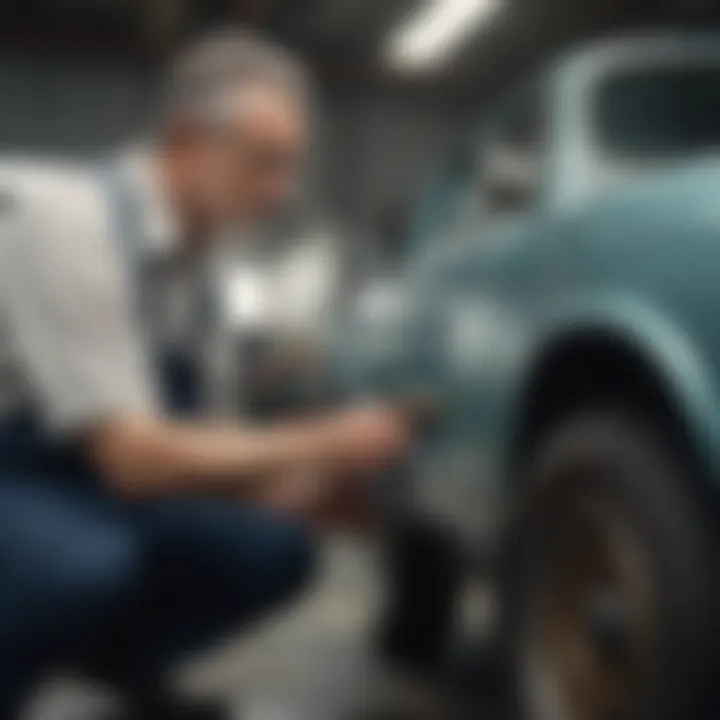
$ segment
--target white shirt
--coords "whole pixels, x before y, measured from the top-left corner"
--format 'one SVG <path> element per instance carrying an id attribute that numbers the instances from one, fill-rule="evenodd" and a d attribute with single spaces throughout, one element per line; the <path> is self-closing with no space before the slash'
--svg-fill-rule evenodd
<path id="1" fill-rule="evenodd" d="M 156 412 L 160 409 L 158 385 L 153 365 L 158 343 L 177 341 L 185 330 L 169 310 L 179 304 L 168 299 L 175 288 L 181 295 L 193 284 L 192 273 L 166 274 L 162 291 L 153 294 L 160 306 L 145 314 L 138 301 L 138 279 L 135 267 L 124 251 L 115 216 L 96 168 L 85 169 L 0 167 L 0 417 L 28 405 L 36 409 L 49 428 L 58 433 L 67 433 L 119 414 Z M 179 240 L 178 228 L 160 190 L 160 184 L 147 157 L 137 153 L 123 159 L 119 166 L 141 202 L 137 225 L 141 230 L 141 252 L 157 261 L 170 257 Z"/>

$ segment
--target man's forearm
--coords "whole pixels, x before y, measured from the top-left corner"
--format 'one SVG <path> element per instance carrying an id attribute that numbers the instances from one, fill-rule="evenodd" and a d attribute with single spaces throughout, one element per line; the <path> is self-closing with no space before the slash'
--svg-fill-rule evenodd
<path id="1" fill-rule="evenodd" d="M 264 428 L 217 426 L 135 418 L 115 421 L 91 434 L 90 450 L 103 475 L 123 491 L 133 495 L 160 495 L 176 493 L 245 492 L 249 496 L 262 495 L 269 478 L 309 469 L 333 472 L 355 464 L 362 464 L 365 454 L 373 463 L 397 453 L 403 440 L 385 415 L 376 410 L 374 416 L 355 419 L 349 414 Z M 353 436 L 356 427 L 357 442 Z"/>
<path id="2" fill-rule="evenodd" d="M 200 492 L 245 491 L 252 496 L 268 476 L 284 474 L 294 467 L 329 462 L 330 450 L 322 440 L 323 425 L 319 422 L 297 426 L 289 424 L 265 430 L 131 419 L 109 425 L 97 434 L 93 442 L 93 454 L 105 476 L 122 490 L 139 495 L 159 495 L 178 492 Z"/>

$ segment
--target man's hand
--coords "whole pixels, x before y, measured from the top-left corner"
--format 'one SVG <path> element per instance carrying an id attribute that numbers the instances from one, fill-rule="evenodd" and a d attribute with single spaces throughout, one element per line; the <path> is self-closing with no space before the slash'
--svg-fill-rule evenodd
<path id="1" fill-rule="evenodd" d="M 389 407 L 378 405 L 345 411 L 328 419 L 328 431 L 333 445 L 335 457 L 329 468 L 311 468 L 305 471 L 297 471 L 280 477 L 267 485 L 267 494 L 258 500 L 276 510 L 299 516 L 329 528 L 364 528 L 372 524 L 372 484 L 375 479 L 373 472 L 391 464 L 409 450 L 411 441 L 410 425 L 403 413 Z"/>
<path id="2" fill-rule="evenodd" d="M 328 432 L 335 448 L 334 454 L 341 469 L 350 472 L 360 472 L 383 468 L 398 459 L 409 450 L 411 443 L 411 426 L 403 413 L 391 407 L 378 404 L 374 406 L 348 410 L 328 419 Z"/>
<path id="3" fill-rule="evenodd" d="M 272 487 L 272 491 L 265 497 L 258 498 L 259 503 L 271 509 L 301 519 L 325 530 L 366 531 L 373 527 L 377 520 L 372 483 L 373 479 L 368 476 L 333 476 L 309 472 L 279 478 Z"/>

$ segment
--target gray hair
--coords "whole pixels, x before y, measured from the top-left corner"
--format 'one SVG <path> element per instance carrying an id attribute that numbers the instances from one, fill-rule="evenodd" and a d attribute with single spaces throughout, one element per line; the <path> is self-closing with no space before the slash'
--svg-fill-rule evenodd
<path id="1" fill-rule="evenodd" d="M 275 86 L 304 105 L 307 101 L 310 91 L 309 76 L 299 59 L 287 49 L 250 31 L 237 29 L 232 29 L 212 33 L 193 43 L 180 53 L 171 65 L 166 89 L 163 114 L 166 120 L 182 118 L 213 123 L 221 120 L 220 114 L 230 93 L 235 92 L 245 84 L 266 83 Z"/>

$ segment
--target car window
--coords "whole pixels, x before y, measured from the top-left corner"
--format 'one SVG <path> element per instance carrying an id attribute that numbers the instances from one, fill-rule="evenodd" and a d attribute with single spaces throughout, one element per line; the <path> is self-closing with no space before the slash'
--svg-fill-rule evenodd
<path id="1" fill-rule="evenodd" d="M 596 94 L 594 109 L 596 132 L 603 151 L 613 158 L 628 162 L 688 156 L 720 147 L 720 67 L 716 64 L 706 64 L 632 69 L 614 74 L 601 84 Z"/>

